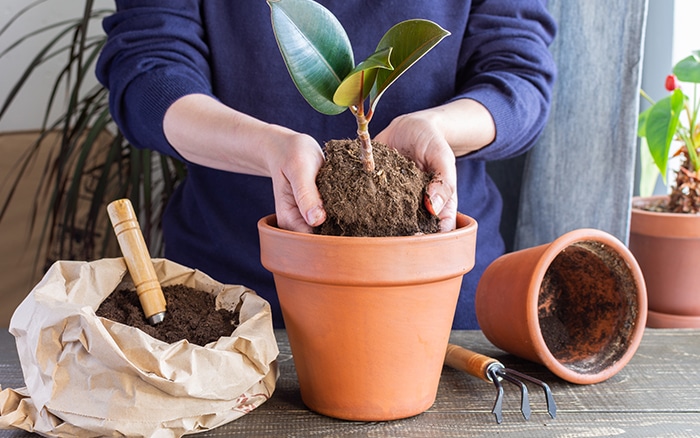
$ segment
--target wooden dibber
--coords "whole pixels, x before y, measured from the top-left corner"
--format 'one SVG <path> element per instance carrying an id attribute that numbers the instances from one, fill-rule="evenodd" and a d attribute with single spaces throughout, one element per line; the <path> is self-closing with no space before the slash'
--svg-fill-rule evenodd
<path id="1" fill-rule="evenodd" d="M 154 325 L 163 321 L 166 310 L 166 301 L 152 262 L 135 213 L 129 199 L 120 199 L 110 203 L 107 207 L 108 214 L 119 243 L 120 248 L 135 286 L 142 308 L 149 323 Z"/>

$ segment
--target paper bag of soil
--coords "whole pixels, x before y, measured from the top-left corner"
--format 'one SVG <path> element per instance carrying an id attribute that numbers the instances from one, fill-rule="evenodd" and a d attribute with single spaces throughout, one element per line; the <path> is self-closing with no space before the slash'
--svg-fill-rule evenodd
<path id="1" fill-rule="evenodd" d="M 122 258 L 84 262 L 61 261 L 54 264 L 41 281 L 15 311 L 10 323 L 10 331 L 15 337 L 26 386 L 17 390 L 5 389 L 0 392 L 0 428 L 18 428 L 48 436 L 147 436 L 170 437 L 211 429 L 231 421 L 256 408 L 270 397 L 274 390 L 278 374 L 275 360 L 278 352 L 268 303 L 246 287 L 220 284 L 203 273 L 163 259 L 152 260 L 162 286 L 181 284 L 215 294 L 217 306 L 238 312 L 240 323 L 231 334 L 203 347 L 183 340 L 169 344 L 155 339 L 136 328 L 97 317 L 95 311 L 106 297 L 115 290 L 133 286 Z"/>

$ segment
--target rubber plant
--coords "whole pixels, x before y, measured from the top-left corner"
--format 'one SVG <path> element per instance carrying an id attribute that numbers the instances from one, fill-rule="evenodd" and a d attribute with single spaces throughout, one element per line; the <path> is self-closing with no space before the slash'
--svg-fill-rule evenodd
<path id="1" fill-rule="evenodd" d="M 90 85 L 95 61 L 106 40 L 104 32 L 90 32 L 94 25 L 99 28 L 102 19 L 114 11 L 95 7 L 93 0 L 85 0 L 82 15 L 67 20 L 54 22 L 29 30 L 0 53 L 0 59 L 14 50 L 23 50 L 26 41 L 38 36 L 48 36 L 48 42 L 40 48 L 11 89 L 0 109 L 0 119 L 11 109 L 11 104 L 33 75 L 41 74 L 40 68 L 49 60 L 62 57 L 65 62 L 55 72 L 52 89 L 46 99 L 43 121 L 35 140 L 17 164 L 16 171 L 5 180 L 6 190 L 0 202 L 0 222 L 11 203 L 16 188 L 42 148 L 50 148 L 50 157 L 42 178 L 37 185 L 31 221 L 33 232 L 41 233 L 41 243 L 37 249 L 37 267 L 42 268 L 59 259 L 88 260 L 118 254 L 118 248 L 108 243 L 114 240 L 105 207 L 114 198 L 129 197 L 134 205 L 152 251 L 159 254 L 160 213 L 174 187 L 184 175 L 184 165 L 152 151 L 135 149 L 114 124 L 108 108 L 108 91 L 101 85 Z M 47 0 L 38 0 L 24 7 L 0 29 L 0 36 L 26 13 L 45 4 Z M 44 219 L 40 217 L 39 211 L 48 211 Z M 66 103 L 60 106 L 61 96 L 66 96 Z M 45 242 L 48 248 L 46 254 L 41 253 Z"/>
<path id="2" fill-rule="evenodd" d="M 361 149 L 361 159 L 366 170 L 371 172 L 375 169 L 368 127 L 381 96 L 394 81 L 450 33 L 432 21 L 420 19 L 407 20 L 397 24 L 387 31 L 378 44 L 375 52 L 355 66 L 351 43 L 343 26 L 331 12 L 313 0 L 268 0 L 272 13 L 272 22 L 278 44 L 286 65 L 299 91 L 313 108 L 324 114 L 335 115 L 349 109 L 356 118 Z M 365 102 L 368 97 L 370 101 L 365 109 Z"/>
<path id="3" fill-rule="evenodd" d="M 681 165 L 676 174 L 676 180 L 671 190 L 667 206 L 659 206 L 668 212 L 700 214 L 700 158 L 697 151 L 700 146 L 700 126 L 699 121 L 700 97 L 698 93 L 698 83 L 700 83 L 700 51 L 694 51 L 691 55 L 679 61 L 673 68 L 673 72 L 667 76 L 665 86 L 670 94 L 656 102 L 641 89 L 642 96 L 650 102 L 651 106 L 639 115 L 638 135 L 645 140 L 653 160 L 661 174 L 665 176 L 673 141 L 680 141 L 680 148 L 672 155 L 681 157 Z M 687 83 L 692 90 L 692 99 L 681 89 L 681 82 Z"/>

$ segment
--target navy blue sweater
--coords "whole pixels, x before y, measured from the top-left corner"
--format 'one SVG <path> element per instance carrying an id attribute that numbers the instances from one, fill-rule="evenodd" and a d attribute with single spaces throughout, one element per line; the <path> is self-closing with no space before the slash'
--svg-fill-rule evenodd
<path id="1" fill-rule="evenodd" d="M 459 210 L 479 221 L 475 267 L 464 279 L 453 328 L 477 328 L 473 302 L 476 285 L 484 269 L 505 250 L 498 230 L 502 203 L 499 193 L 485 171 L 485 161 L 508 158 L 525 152 L 538 137 L 547 119 L 555 68 L 548 46 L 554 37 L 556 25 L 548 14 L 542 0 L 375 0 L 371 1 L 321 0 L 338 18 L 347 31 L 358 61 L 371 54 L 384 32 L 402 19 L 425 18 L 436 22 L 452 33 L 399 79 L 384 95 L 370 126 L 371 134 L 382 131 L 395 116 L 463 98 L 475 99 L 489 109 L 496 123 L 496 140 L 479 151 L 457 159 Z M 291 81 L 276 44 L 270 22 L 270 9 L 264 0 L 116 0 L 117 12 L 103 22 L 109 38 L 97 65 L 97 77 L 110 90 L 110 107 L 114 118 L 127 139 L 139 148 L 150 148 L 182 159 L 163 136 L 163 114 L 177 98 L 194 93 L 208 94 L 235 109 L 266 121 L 312 135 L 321 144 L 331 139 L 354 138 L 356 128 L 353 116 L 348 112 L 332 117 L 315 112 L 303 99 Z M 276 327 L 283 324 L 271 274 L 260 263 L 257 219 L 274 212 L 271 179 L 223 172 L 188 163 L 188 175 L 167 207 L 163 220 L 166 258 L 199 269 L 223 283 L 247 285 L 271 303 Z"/>

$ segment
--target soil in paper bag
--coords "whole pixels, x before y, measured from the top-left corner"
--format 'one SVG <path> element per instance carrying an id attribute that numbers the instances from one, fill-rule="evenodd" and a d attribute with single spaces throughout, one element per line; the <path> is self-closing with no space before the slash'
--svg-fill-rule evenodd
<path id="1" fill-rule="evenodd" d="M 123 289 L 113 292 L 97 309 L 96 314 L 107 319 L 137 328 L 155 338 L 168 343 L 172 343 L 185 339 L 191 343 L 203 346 L 218 339 L 222 336 L 230 336 L 238 323 L 238 314 L 225 309 L 215 310 L 215 296 L 207 292 L 195 289 L 182 285 L 172 285 L 162 287 L 167 303 L 167 311 L 164 321 L 154 326 L 149 324 L 139 302 L 138 296 L 134 290 Z"/>

